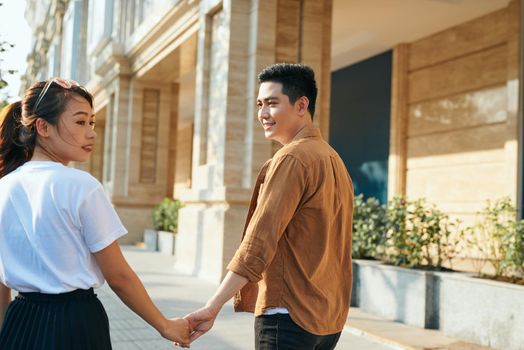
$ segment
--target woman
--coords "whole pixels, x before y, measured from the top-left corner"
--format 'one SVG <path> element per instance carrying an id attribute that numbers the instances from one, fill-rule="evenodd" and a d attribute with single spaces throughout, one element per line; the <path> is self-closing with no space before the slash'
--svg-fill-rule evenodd
<path id="1" fill-rule="evenodd" d="M 28 89 L 23 99 L 4 108 L 0 117 L 0 326 L 0 349 L 111 349 L 108 319 L 103 307 L 92 290 L 106 281 L 124 303 L 158 331 L 163 337 L 181 344 L 189 344 L 190 325 L 183 319 L 166 319 L 154 305 L 139 279 L 126 262 L 116 240 L 127 232 L 105 195 L 101 184 L 88 173 L 67 167 L 69 162 L 86 162 L 92 152 L 95 138 L 92 95 L 74 81 L 56 78 L 34 84 Z M 11 303 L 11 289 L 18 291 L 19 295 Z"/>

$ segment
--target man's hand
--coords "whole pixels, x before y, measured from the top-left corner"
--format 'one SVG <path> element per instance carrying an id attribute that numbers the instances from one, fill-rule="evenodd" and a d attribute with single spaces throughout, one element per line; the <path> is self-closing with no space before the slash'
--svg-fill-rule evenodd
<path id="1" fill-rule="evenodd" d="M 161 333 L 163 337 L 176 343 L 176 345 L 186 348 L 188 348 L 190 343 L 191 326 L 188 321 L 182 318 L 175 318 L 167 320 L 165 327 Z"/>
<path id="2" fill-rule="evenodd" d="M 185 316 L 184 319 L 188 320 L 193 331 L 190 337 L 190 343 L 197 339 L 211 329 L 218 314 L 225 303 L 234 296 L 234 294 L 244 286 L 248 281 L 248 279 L 233 272 L 229 271 L 222 282 L 215 294 L 207 303 L 204 307 Z"/>
<path id="3" fill-rule="evenodd" d="M 190 337 L 190 343 L 197 339 L 211 329 L 218 314 L 218 311 L 217 311 L 208 305 L 185 316 L 184 315 L 184 319 L 188 320 L 193 332 Z"/>

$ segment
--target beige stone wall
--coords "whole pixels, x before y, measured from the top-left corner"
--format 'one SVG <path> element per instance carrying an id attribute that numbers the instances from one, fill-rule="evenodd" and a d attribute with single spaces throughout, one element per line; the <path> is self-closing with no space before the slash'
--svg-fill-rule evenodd
<path id="1" fill-rule="evenodd" d="M 165 197 L 167 190 L 169 162 L 168 158 L 170 137 L 172 84 L 166 83 L 152 83 L 135 79 L 130 82 L 128 108 L 125 114 L 122 109 L 118 115 L 120 123 L 118 131 L 120 142 L 116 142 L 115 149 L 115 157 L 121 159 L 113 179 L 114 187 L 112 194 L 112 201 L 129 233 L 123 240 L 127 243 L 134 243 L 142 240 L 143 229 L 152 227 L 151 214 L 152 207 Z"/>
<path id="2" fill-rule="evenodd" d="M 275 62 L 300 63 L 305 63 L 311 66 L 316 73 L 316 80 L 319 88 L 314 122 L 321 130 L 323 136 L 327 141 L 329 137 L 329 104 L 331 81 L 331 71 L 330 67 L 331 57 L 331 43 L 332 1 L 302 0 L 277 1 L 277 8 Z"/>
<path id="3" fill-rule="evenodd" d="M 518 63 L 518 50 L 511 49 L 515 44 L 518 19 L 516 7 L 517 2 L 513 1 L 509 7 L 444 31 L 410 44 L 397 47 L 394 58 L 392 141 L 392 153 L 390 159 L 390 196 L 394 193 L 404 193 L 409 198 L 425 197 L 440 208 L 468 224 L 474 220 L 476 212 L 484 206 L 486 199 L 509 196 L 515 201 L 517 189 L 516 175 L 517 171 L 516 145 L 517 141 L 516 116 L 511 96 L 516 93 L 516 84 L 512 83 L 516 78 L 515 69 Z"/>
<path id="4" fill-rule="evenodd" d="M 174 196 L 178 198 L 178 191 L 191 187 L 192 151 L 193 142 L 194 122 L 195 86 L 195 73 L 194 69 L 179 79 L 178 106 L 178 117 L 177 140 L 175 152 L 176 152 L 176 165 L 174 185 L 175 185 Z"/>

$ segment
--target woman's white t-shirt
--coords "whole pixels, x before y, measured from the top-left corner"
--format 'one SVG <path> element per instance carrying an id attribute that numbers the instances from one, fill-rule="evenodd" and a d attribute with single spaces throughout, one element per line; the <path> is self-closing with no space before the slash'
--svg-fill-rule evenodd
<path id="1" fill-rule="evenodd" d="M 86 172 L 68 167 L 56 162 L 46 161 L 29 161 L 0 180 L 0 280 L 4 285 L 21 292 L 37 292 L 53 294 L 68 292 L 77 289 L 86 289 L 102 286 L 104 279 L 93 254 L 105 248 L 127 232 L 111 204 L 105 195 L 102 185 L 92 176 Z"/>

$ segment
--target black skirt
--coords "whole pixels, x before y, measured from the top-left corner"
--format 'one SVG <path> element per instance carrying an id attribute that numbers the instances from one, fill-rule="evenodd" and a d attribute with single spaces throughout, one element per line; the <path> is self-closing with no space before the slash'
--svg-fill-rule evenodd
<path id="1" fill-rule="evenodd" d="M 79 289 L 68 293 L 59 294 L 21 293 L 9 304 L 0 333 L 0 350 L 69 350 L 73 349 L 100 350 L 111 349 L 108 317 L 101 303 L 92 289 L 83 291 Z"/>

